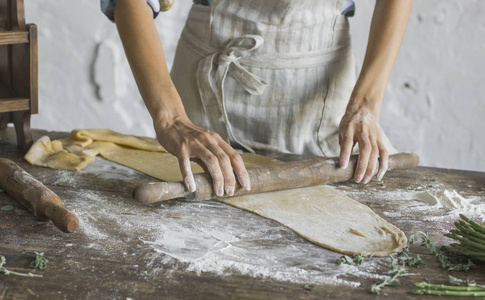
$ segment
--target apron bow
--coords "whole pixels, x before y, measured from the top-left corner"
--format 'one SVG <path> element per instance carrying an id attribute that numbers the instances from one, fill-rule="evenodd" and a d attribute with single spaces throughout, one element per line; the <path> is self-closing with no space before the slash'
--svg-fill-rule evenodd
<path id="1" fill-rule="evenodd" d="M 267 86 L 267 83 L 261 78 L 252 73 L 242 65 L 239 61 L 244 53 L 250 52 L 260 47 L 263 43 L 263 38 L 258 35 L 245 35 L 229 41 L 223 50 L 211 54 L 200 60 L 197 72 L 197 82 L 202 102 L 212 130 L 218 132 L 224 140 L 228 140 L 229 138 L 237 143 L 250 152 L 255 151 L 237 139 L 233 133 L 226 111 L 224 99 L 224 80 L 229 72 L 247 92 L 253 95 L 261 95 Z M 215 72 L 215 82 L 212 81 L 213 68 L 216 63 L 217 69 Z"/>
<path id="2" fill-rule="evenodd" d="M 252 51 L 260 47 L 263 43 L 263 37 L 256 35 L 244 35 L 244 36 L 231 40 L 226 46 L 219 55 L 217 60 L 218 68 L 218 75 L 216 79 L 218 81 L 223 81 L 228 71 L 241 85 L 246 91 L 253 95 L 261 95 L 267 86 L 267 84 L 263 79 L 248 71 L 245 67 L 241 65 L 239 61 L 242 57 L 236 55 Z M 247 42 L 250 42 L 249 46 Z"/>

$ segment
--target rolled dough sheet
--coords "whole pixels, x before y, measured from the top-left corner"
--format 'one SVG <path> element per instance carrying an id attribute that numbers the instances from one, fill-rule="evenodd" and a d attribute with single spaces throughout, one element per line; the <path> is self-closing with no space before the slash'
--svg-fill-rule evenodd
<path id="1" fill-rule="evenodd" d="M 407 244 L 407 238 L 400 229 L 389 223 L 375 213 L 368 207 L 350 198 L 341 192 L 329 186 L 317 186 L 304 188 L 219 199 L 218 200 L 225 203 L 257 214 L 263 217 L 274 220 L 291 229 L 304 238 L 318 245 L 342 253 L 352 255 L 358 254 L 364 256 L 385 256 L 402 251 Z"/>
<path id="2" fill-rule="evenodd" d="M 59 140 L 51 141 L 48 136 L 43 136 L 34 143 L 25 156 L 26 161 L 34 165 L 67 170 L 79 171 L 95 160 L 96 155 L 100 155 L 109 160 L 139 171 L 158 179 L 166 181 L 183 181 L 177 158 L 165 151 L 156 139 L 122 134 L 108 129 L 78 129 L 72 131 L 71 137 Z M 278 160 L 256 154 L 244 153 L 242 157 L 246 167 L 268 164 L 278 163 Z M 192 173 L 203 173 L 203 169 L 197 163 L 191 163 Z"/>
<path id="3" fill-rule="evenodd" d="M 274 220 L 288 227 L 306 239 L 316 244 L 341 253 L 366 255 L 383 256 L 402 251 L 408 242 L 403 232 L 377 215 L 368 207 L 355 201 L 333 188 L 326 186 L 319 186 L 221 199 L 217 200 L 254 213 L 263 217 Z M 59 169 L 80 170 L 93 161 L 95 156 L 99 154 L 105 158 L 137 170 L 156 178 L 167 181 L 181 181 L 182 179 L 177 159 L 162 148 L 155 139 L 124 135 L 108 130 L 75 130 L 69 139 L 50 141 L 48 137 L 43 137 L 34 144 L 25 158 L 32 164 Z M 246 166 L 262 165 L 280 162 L 278 160 L 254 154 L 242 154 Z M 192 164 L 193 173 L 203 172 L 201 168 L 196 164 Z"/>

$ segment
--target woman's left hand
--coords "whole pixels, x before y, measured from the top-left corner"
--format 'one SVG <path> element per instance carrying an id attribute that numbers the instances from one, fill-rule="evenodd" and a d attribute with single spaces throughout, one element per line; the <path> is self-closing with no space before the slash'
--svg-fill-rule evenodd
<path id="1" fill-rule="evenodd" d="M 382 141 L 380 129 L 378 123 L 379 121 L 380 107 L 372 107 L 371 102 L 363 100 L 352 99 L 349 104 L 339 126 L 340 162 L 340 166 L 345 169 L 348 165 L 349 160 L 353 148 L 356 143 L 359 145 L 359 155 L 354 177 L 356 182 L 368 183 L 376 173 L 378 164 L 379 168 L 376 179 L 381 180 L 388 168 L 388 152 Z"/>

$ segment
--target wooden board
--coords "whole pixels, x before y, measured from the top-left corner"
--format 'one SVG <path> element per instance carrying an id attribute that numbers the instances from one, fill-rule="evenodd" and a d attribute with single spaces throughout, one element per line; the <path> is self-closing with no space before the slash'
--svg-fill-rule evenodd
<path id="1" fill-rule="evenodd" d="M 127 299 L 251 299 L 373 299 L 379 297 L 369 292 L 371 285 L 378 279 L 371 277 L 388 271 L 388 259 L 371 259 L 355 269 L 349 268 L 339 280 L 361 284 L 357 286 L 319 283 L 309 294 L 303 288 L 304 283 L 311 283 L 312 276 L 326 278 L 341 268 L 334 263 L 339 254 L 311 245 L 290 230 L 276 223 L 214 201 L 201 203 L 174 202 L 161 207 L 145 207 L 131 201 L 131 191 L 136 185 L 154 180 L 147 176 L 99 158 L 84 171 L 75 173 L 31 166 L 23 160 L 21 154 L 17 151 L 13 128 L 0 132 L 0 156 L 10 158 L 59 195 L 67 208 L 76 213 L 81 221 L 80 230 L 73 234 L 64 234 L 51 224 L 41 222 L 4 193 L 0 193 L 0 207 L 11 204 L 15 209 L 8 211 L 0 211 L 0 254 L 7 258 L 6 268 L 16 271 L 43 274 L 44 278 L 28 278 L 0 275 L 0 299 Z M 408 236 L 419 231 L 427 231 L 434 242 L 440 246 L 451 241 L 441 236 L 453 226 L 454 217 L 441 218 L 442 211 L 416 212 L 416 201 L 403 199 L 415 192 L 444 188 L 456 191 L 465 198 L 485 199 L 485 173 L 419 167 L 411 171 L 394 171 L 386 175 L 382 185 L 375 181 L 362 185 L 349 182 L 333 185 L 352 198 L 370 207 L 387 220 L 401 228 Z M 190 270 L 191 265 L 157 251 L 147 242 L 154 241 L 159 228 L 143 223 L 144 219 L 151 220 L 158 215 L 161 219 L 159 226 L 174 226 L 179 224 L 183 230 L 199 226 L 205 230 L 231 231 L 249 253 L 254 253 L 256 259 L 273 259 L 275 268 L 295 263 L 302 271 L 303 281 L 293 274 L 292 281 L 270 275 L 264 277 L 228 268 L 222 275 L 199 266 L 191 268 L 201 273 Z M 474 279 L 485 285 L 484 265 L 467 273 L 443 271 L 427 249 L 415 245 L 410 249 L 423 257 L 427 267 L 420 269 L 408 268 L 414 275 L 402 277 L 401 286 L 384 289 L 385 295 L 397 298 L 418 298 L 408 294 L 414 283 L 428 278 L 437 283 L 446 283 L 449 274 L 465 279 Z M 32 270 L 27 266 L 34 257 L 33 251 L 44 252 L 49 261 L 45 270 Z M 68 133 L 50 133 L 51 138 L 66 137 Z M 46 132 L 35 130 L 34 139 Z"/>

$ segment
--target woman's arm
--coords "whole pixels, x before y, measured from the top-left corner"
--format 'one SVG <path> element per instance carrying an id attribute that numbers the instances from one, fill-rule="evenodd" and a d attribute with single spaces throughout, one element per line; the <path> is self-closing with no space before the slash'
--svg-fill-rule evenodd
<path id="1" fill-rule="evenodd" d="M 165 149 L 177 157 L 179 162 L 184 181 L 189 191 L 193 192 L 196 188 L 190 165 L 190 160 L 194 160 L 202 164 L 210 173 L 213 180 L 213 187 L 216 195 L 221 196 L 226 192 L 229 196 L 234 193 L 235 179 L 234 172 L 241 184 L 245 189 L 250 189 L 249 177 L 241 157 L 236 151 L 217 134 L 196 126 L 189 120 L 186 113 L 179 95 L 170 77 L 159 36 L 153 21 L 153 12 L 145 0 L 118 0 L 115 9 L 115 21 L 129 62 L 141 95 L 152 117 L 158 140 Z"/>
<path id="2" fill-rule="evenodd" d="M 355 181 L 365 183 L 369 182 L 376 170 L 379 157 L 380 165 L 377 175 L 378 180 L 382 179 L 388 168 L 388 153 L 382 141 L 378 124 L 380 116 L 380 110 L 383 96 L 391 74 L 405 31 L 412 5 L 412 0 L 377 0 L 371 24 L 370 33 L 366 52 L 361 72 L 355 86 L 345 113 L 340 124 L 340 145 L 341 149 L 340 160 L 341 167 L 346 168 L 355 142 L 359 144 L 359 158 L 354 177 Z"/>

